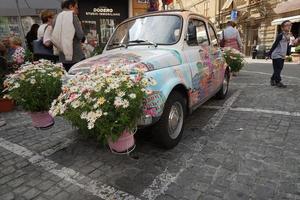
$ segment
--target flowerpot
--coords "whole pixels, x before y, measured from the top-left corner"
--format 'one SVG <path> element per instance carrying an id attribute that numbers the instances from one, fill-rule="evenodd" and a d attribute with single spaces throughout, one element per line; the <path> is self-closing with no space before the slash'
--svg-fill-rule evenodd
<path id="1" fill-rule="evenodd" d="M 126 152 L 124 153 L 129 153 L 130 149 L 133 150 L 132 147 L 133 149 L 135 145 L 134 134 L 128 131 L 124 131 L 121 135 L 116 141 L 112 141 L 111 139 L 108 139 L 108 143 L 110 148 L 113 152 L 121 153 Z"/>
<path id="2" fill-rule="evenodd" d="M 30 114 L 32 121 L 32 125 L 37 128 L 49 128 L 54 125 L 54 120 L 52 116 L 47 112 L 30 112 Z"/>
<path id="3" fill-rule="evenodd" d="M 292 55 L 292 61 L 298 63 L 300 62 L 300 53 L 292 53 L 291 57 Z"/>
<path id="4" fill-rule="evenodd" d="M 0 98 L 0 112 L 9 112 L 13 110 L 14 106 L 14 101 L 10 99 L 8 99 Z"/>

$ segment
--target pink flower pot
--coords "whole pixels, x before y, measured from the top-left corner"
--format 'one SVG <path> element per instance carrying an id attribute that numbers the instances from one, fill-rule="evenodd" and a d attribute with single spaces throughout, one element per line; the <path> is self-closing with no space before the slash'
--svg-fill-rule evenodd
<path id="1" fill-rule="evenodd" d="M 47 112 L 30 112 L 30 115 L 32 119 L 32 125 L 37 128 L 46 128 L 50 127 L 54 124 L 54 120 L 52 116 Z"/>
<path id="2" fill-rule="evenodd" d="M 124 131 L 118 139 L 114 143 L 110 138 L 108 141 L 109 146 L 111 150 L 119 153 L 126 152 L 127 152 L 135 145 L 134 134 L 128 131 Z"/>

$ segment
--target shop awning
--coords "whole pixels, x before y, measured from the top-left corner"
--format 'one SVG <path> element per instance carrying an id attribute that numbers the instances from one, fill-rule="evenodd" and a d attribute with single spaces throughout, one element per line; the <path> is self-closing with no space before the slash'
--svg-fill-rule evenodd
<path id="1" fill-rule="evenodd" d="M 61 4 L 62 0 L 0 0 L 0 16 L 17 16 L 20 14 L 22 16 L 35 15 L 39 14 L 37 12 L 38 9 L 42 10 L 45 9 L 56 9 L 56 10 L 60 9 Z M 17 5 L 18 5 L 20 12 L 18 14 L 18 10 Z"/>
<path id="2" fill-rule="evenodd" d="M 297 10 L 300 10 L 300 1 L 298 0 L 288 0 L 288 1 L 277 4 L 276 8 L 273 10 L 278 14 L 294 11 Z"/>
<path id="3" fill-rule="evenodd" d="M 272 25 L 280 25 L 283 21 L 288 20 L 294 23 L 295 22 L 300 22 L 300 15 L 298 15 L 296 16 L 288 17 L 284 18 L 276 19 L 272 21 Z"/>
<path id="4" fill-rule="evenodd" d="M 223 10 L 225 10 L 229 8 L 233 2 L 233 0 L 226 0 L 226 1 L 223 6 L 222 9 Z"/>

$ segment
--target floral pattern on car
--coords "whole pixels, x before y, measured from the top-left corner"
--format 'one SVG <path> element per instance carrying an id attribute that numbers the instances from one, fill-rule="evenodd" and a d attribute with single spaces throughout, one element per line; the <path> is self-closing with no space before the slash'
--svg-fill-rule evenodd
<path id="1" fill-rule="evenodd" d="M 159 91 L 151 91 L 147 96 L 145 100 L 144 101 L 144 113 L 153 117 L 157 117 L 161 115 L 163 111 L 164 103 L 166 100 L 166 99 L 163 94 Z"/>
<path id="2" fill-rule="evenodd" d="M 222 54 L 221 50 L 219 48 L 207 46 L 202 46 L 200 50 L 199 49 L 200 60 L 196 63 L 196 67 L 198 72 L 192 77 L 192 81 L 193 89 L 189 91 L 190 101 L 190 106 L 194 106 L 201 102 L 199 101 L 209 95 L 210 92 L 219 85 L 225 70 L 224 64 L 225 64 Z M 220 70 L 220 68 L 223 69 L 224 70 Z"/>

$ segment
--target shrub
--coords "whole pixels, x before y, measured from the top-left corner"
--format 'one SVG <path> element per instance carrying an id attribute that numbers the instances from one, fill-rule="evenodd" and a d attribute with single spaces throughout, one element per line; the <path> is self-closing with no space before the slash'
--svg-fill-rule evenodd
<path id="1" fill-rule="evenodd" d="M 296 47 L 295 50 L 296 53 L 300 53 L 300 45 Z"/>
<path id="2" fill-rule="evenodd" d="M 120 136 L 123 131 L 135 129 L 139 117 L 143 114 L 142 110 L 143 100 L 146 95 L 146 88 L 151 82 L 154 83 L 153 79 L 146 79 L 142 72 L 138 72 L 133 78 L 126 70 L 116 69 L 103 71 L 100 67 L 89 74 L 82 75 L 78 73 L 74 78 L 69 80 L 67 84 L 63 87 L 63 91 L 59 97 L 54 101 L 50 112 L 54 115 L 59 115 L 64 117 L 72 122 L 72 124 L 79 128 L 80 132 L 89 135 L 96 136 L 98 140 L 107 141 L 107 139 L 111 139 L 114 141 Z"/>
<path id="3" fill-rule="evenodd" d="M 225 48 L 224 49 L 224 57 L 227 64 L 231 67 L 231 71 L 234 72 L 238 72 L 244 67 L 245 63 L 244 59 L 244 55 L 238 51 L 232 48 L 227 47 Z"/>
<path id="4" fill-rule="evenodd" d="M 18 105 L 20 105 L 27 111 L 33 112 L 48 111 L 50 107 L 53 100 L 58 97 L 61 91 L 62 83 L 61 79 L 65 72 L 61 65 L 51 63 L 50 61 L 42 60 L 40 61 L 24 65 L 21 68 L 10 75 L 8 77 L 4 82 L 5 91 L 8 93 L 8 97 L 13 99 Z"/>

